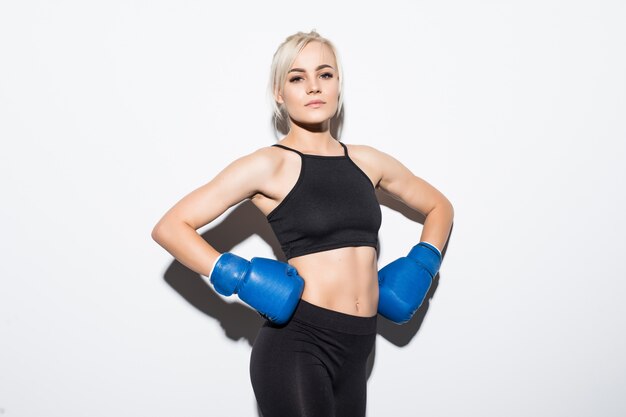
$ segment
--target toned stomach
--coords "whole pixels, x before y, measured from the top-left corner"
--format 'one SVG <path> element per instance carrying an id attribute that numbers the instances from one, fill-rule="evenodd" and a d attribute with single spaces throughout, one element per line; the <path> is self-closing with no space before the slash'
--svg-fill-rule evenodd
<path id="1" fill-rule="evenodd" d="M 296 268 L 299 274 L 306 281 L 301 299 L 321 307 L 352 315 L 364 317 L 371 317 L 377 315 L 378 299 L 378 278 L 376 252 L 375 248 L 367 246 L 340 248 L 291 258 L 288 263 Z"/>

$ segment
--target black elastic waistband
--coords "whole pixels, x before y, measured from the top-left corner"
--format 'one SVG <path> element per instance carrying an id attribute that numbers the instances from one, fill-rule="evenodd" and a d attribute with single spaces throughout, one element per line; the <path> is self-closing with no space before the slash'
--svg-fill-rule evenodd
<path id="1" fill-rule="evenodd" d="M 362 335 L 366 335 L 376 333 L 377 323 L 377 316 L 367 317 L 356 316 L 324 308 L 310 303 L 301 299 L 291 320 L 307 323 L 314 326 L 349 334 Z"/>

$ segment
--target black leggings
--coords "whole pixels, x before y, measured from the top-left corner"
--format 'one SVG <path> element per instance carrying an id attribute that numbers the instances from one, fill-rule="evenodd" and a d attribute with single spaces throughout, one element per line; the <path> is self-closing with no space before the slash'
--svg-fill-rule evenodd
<path id="1" fill-rule="evenodd" d="M 290 321 L 281 327 L 266 321 L 256 337 L 251 353 L 250 374 L 254 392 L 263 417 L 364 417 L 366 406 L 366 362 L 375 342 L 377 317 L 359 317 L 323 308 L 301 300 Z"/>

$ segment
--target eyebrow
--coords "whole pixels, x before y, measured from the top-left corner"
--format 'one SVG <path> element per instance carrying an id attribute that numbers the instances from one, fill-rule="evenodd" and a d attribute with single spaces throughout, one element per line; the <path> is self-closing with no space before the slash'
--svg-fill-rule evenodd
<path id="1" fill-rule="evenodd" d="M 319 70 L 325 68 L 330 68 L 334 70 L 334 68 L 330 65 L 326 64 L 322 64 L 317 67 L 316 70 Z M 295 72 L 305 72 L 305 70 L 301 68 L 292 68 L 292 69 L 288 71 L 288 73 Z"/>

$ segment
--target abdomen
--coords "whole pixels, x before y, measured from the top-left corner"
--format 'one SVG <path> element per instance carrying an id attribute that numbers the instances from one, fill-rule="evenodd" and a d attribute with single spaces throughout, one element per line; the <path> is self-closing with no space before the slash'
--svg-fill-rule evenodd
<path id="1" fill-rule="evenodd" d="M 370 317 L 377 314 L 378 300 L 378 277 L 376 248 L 369 246 L 359 246 L 357 247 L 346 247 L 309 254 L 289 259 L 289 263 L 295 267 L 305 283 L 302 299 L 318 306 L 347 314 L 365 317 Z"/>

